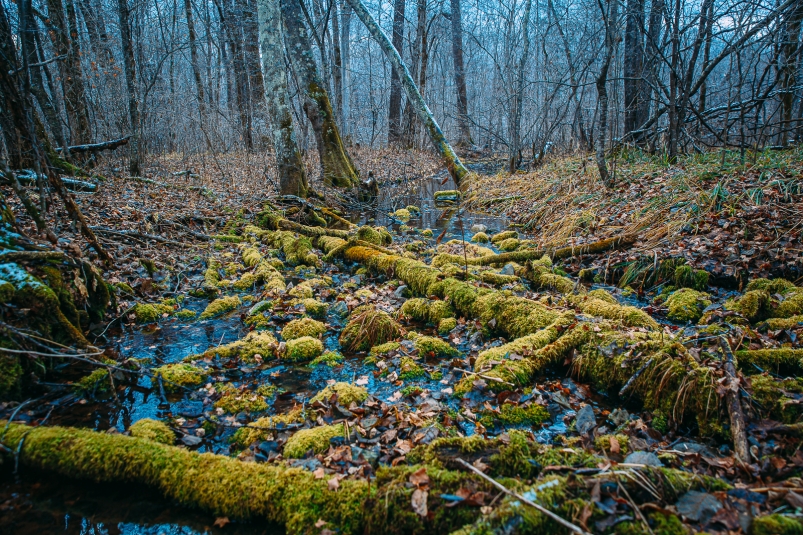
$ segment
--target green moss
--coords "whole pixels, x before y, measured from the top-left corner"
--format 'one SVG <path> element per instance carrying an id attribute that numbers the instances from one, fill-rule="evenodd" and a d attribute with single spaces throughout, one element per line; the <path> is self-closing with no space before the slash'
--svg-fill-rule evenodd
<path id="1" fill-rule="evenodd" d="M 660 325 L 648 314 L 637 307 L 610 303 L 609 301 L 589 296 L 579 295 L 571 295 L 566 297 L 568 301 L 581 309 L 583 313 L 608 319 L 617 321 L 626 326 L 635 327 L 641 327 L 654 330 L 658 330 Z"/>
<path id="2" fill-rule="evenodd" d="M 739 298 L 726 301 L 725 308 L 739 313 L 751 322 L 758 321 L 767 318 L 771 313 L 771 295 L 765 290 L 752 290 L 747 292 Z"/>
<path id="3" fill-rule="evenodd" d="M 286 341 L 302 337 L 312 337 L 316 338 L 327 330 L 326 325 L 319 321 L 309 318 L 300 318 L 291 321 L 285 325 L 281 332 L 282 338 Z"/>
<path id="4" fill-rule="evenodd" d="M 0 400 L 8 399 L 18 394 L 20 390 L 20 380 L 24 373 L 18 357 L 0 351 Z"/>
<path id="5" fill-rule="evenodd" d="M 443 318 L 438 325 L 438 333 L 441 335 L 445 335 L 454 329 L 457 325 L 457 320 L 454 318 Z"/>
<path id="6" fill-rule="evenodd" d="M 130 435 L 134 437 L 150 440 L 162 444 L 172 445 L 175 440 L 175 434 L 164 422 L 148 418 L 144 418 L 136 422 L 130 426 L 129 431 Z"/>
<path id="7" fill-rule="evenodd" d="M 397 209 L 393 214 L 394 217 L 405 223 L 411 219 L 411 214 L 409 210 L 405 209 Z"/>
<path id="8" fill-rule="evenodd" d="M 371 348 L 369 353 L 369 357 L 380 357 L 392 351 L 397 351 L 401 346 L 401 344 L 397 342 L 388 342 L 383 344 L 378 345 Z"/>
<path id="9" fill-rule="evenodd" d="M 323 344 L 319 339 L 308 336 L 304 336 L 286 342 L 286 352 L 283 358 L 294 362 L 307 361 L 315 359 L 323 353 Z"/>
<path id="10" fill-rule="evenodd" d="M 86 376 L 75 382 L 73 385 L 74 390 L 82 395 L 92 395 L 100 393 L 109 392 L 111 388 L 110 376 L 109 371 L 105 368 L 98 368 Z"/>
<path id="11" fill-rule="evenodd" d="M 668 309 L 668 317 L 673 320 L 681 322 L 696 322 L 703 316 L 703 310 L 711 304 L 708 294 L 688 288 L 683 288 L 672 293 L 668 298 L 665 303 Z"/>
<path id="12" fill-rule="evenodd" d="M 699 291 L 704 291 L 708 286 L 709 274 L 704 270 L 696 270 L 688 265 L 684 264 L 676 267 L 672 279 L 673 284 L 678 288 L 690 288 Z"/>
<path id="13" fill-rule="evenodd" d="M 176 318 L 183 320 L 187 320 L 194 319 L 197 314 L 195 311 L 188 309 L 181 309 L 174 314 Z"/>
<path id="14" fill-rule="evenodd" d="M 496 243 L 499 249 L 507 252 L 516 250 L 519 246 L 521 242 L 515 238 L 509 238 L 504 240 L 503 240 Z"/>
<path id="15" fill-rule="evenodd" d="M 747 286 L 745 291 L 760 290 L 768 291 L 771 295 L 778 294 L 784 295 L 783 294 L 796 287 L 793 283 L 784 279 L 777 278 L 772 280 L 764 278 L 758 278 L 750 281 Z"/>
<path id="16" fill-rule="evenodd" d="M 268 409 L 268 405 L 263 396 L 258 393 L 245 389 L 239 389 L 228 383 L 219 383 L 214 387 L 219 397 L 214 406 L 221 409 L 230 414 L 237 414 L 241 412 L 254 413 L 262 412 Z"/>
<path id="17" fill-rule="evenodd" d="M 217 241 L 227 243 L 240 243 L 244 241 L 244 238 L 240 236 L 234 235 L 222 234 L 217 235 L 213 235 L 212 238 Z"/>
<path id="18" fill-rule="evenodd" d="M 797 422 L 803 410 L 794 397 L 790 397 L 790 393 L 799 395 L 803 393 L 803 379 L 792 378 L 777 380 L 768 375 L 753 375 L 751 379 L 753 398 L 774 419 L 789 424 Z"/>
<path id="19" fill-rule="evenodd" d="M 259 355 L 262 359 L 268 360 L 274 356 L 277 348 L 278 344 L 275 338 L 270 332 L 264 331 L 251 331 L 244 338 L 228 344 L 209 348 L 201 355 L 205 358 L 212 358 L 216 355 L 225 359 L 236 358 L 244 362 L 249 363 L 255 362 L 255 356 Z"/>
<path id="20" fill-rule="evenodd" d="M 405 301 L 400 309 L 399 314 L 402 316 L 418 321 L 424 322 L 428 321 L 429 304 L 427 299 L 421 298 L 413 298 Z"/>
<path id="21" fill-rule="evenodd" d="M 799 535 L 803 534 L 803 523 L 794 518 L 778 514 L 773 514 L 754 518 L 751 524 L 749 531 L 749 535 Z"/>
<path id="22" fill-rule="evenodd" d="M 773 330 L 794 329 L 803 326 L 803 315 L 796 315 L 786 318 L 770 318 L 765 322 L 768 327 Z"/>
<path id="23" fill-rule="evenodd" d="M 262 261 L 264 257 L 257 248 L 249 247 L 243 248 L 241 253 L 244 265 L 248 267 L 255 267 Z"/>
<path id="24" fill-rule="evenodd" d="M 166 365 L 153 369 L 154 374 L 162 377 L 165 389 L 169 391 L 177 391 L 184 387 L 193 387 L 202 383 L 208 374 L 202 369 L 189 363 L 175 363 Z"/>
<path id="25" fill-rule="evenodd" d="M 306 298 L 295 302 L 294 304 L 301 304 L 308 315 L 313 318 L 324 318 L 328 309 L 328 305 L 315 299 Z"/>
<path id="26" fill-rule="evenodd" d="M 490 240 L 487 234 L 483 232 L 478 232 L 472 236 L 471 241 L 475 243 L 488 243 Z"/>
<path id="27" fill-rule="evenodd" d="M 495 244 L 497 244 L 505 240 L 510 239 L 517 239 L 519 236 L 517 231 L 511 231 L 503 231 L 496 234 L 491 237 L 490 241 Z"/>
<path id="28" fill-rule="evenodd" d="M 286 284 L 284 278 L 278 270 L 283 268 L 280 261 L 277 259 L 273 259 L 266 261 L 261 261 L 254 272 L 258 279 L 264 286 L 265 290 L 282 291 L 286 288 Z M 278 262 L 278 267 L 274 264 Z"/>
<path id="29" fill-rule="evenodd" d="M 434 233 L 433 232 L 431 229 L 425 229 L 421 231 L 421 235 L 425 237 L 432 237 Z"/>
<path id="30" fill-rule="evenodd" d="M 286 458 L 302 458 L 307 452 L 311 450 L 316 454 L 325 452 L 329 447 L 329 443 L 331 439 L 339 436 L 344 436 L 345 430 L 343 424 L 326 425 L 313 428 L 300 430 L 290 437 L 285 445 L 283 453 Z"/>
<path id="31" fill-rule="evenodd" d="M 534 403 L 523 406 L 506 403 L 499 406 L 499 412 L 493 411 L 484 411 L 479 421 L 487 427 L 493 427 L 495 420 L 506 425 L 539 425 L 550 418 L 549 412 L 544 406 Z"/>
<path id="32" fill-rule="evenodd" d="M 803 314 L 803 289 L 796 289 L 794 291 L 786 293 L 777 308 L 773 311 L 772 316 L 780 318 L 789 318 L 794 316 Z"/>
<path id="33" fill-rule="evenodd" d="M 403 380 L 413 380 L 421 378 L 426 375 L 424 369 L 416 363 L 416 361 L 409 357 L 403 357 L 400 359 L 399 370 L 399 378 Z"/>
<path id="34" fill-rule="evenodd" d="M 427 336 L 419 336 L 414 343 L 416 348 L 422 356 L 432 356 L 438 358 L 456 357 L 460 354 L 458 350 L 442 340 L 438 338 Z"/>
<path id="35" fill-rule="evenodd" d="M 336 394 L 338 403 L 345 407 L 349 407 L 353 403 L 359 404 L 366 400 L 368 396 L 368 391 L 362 387 L 343 382 L 339 382 L 328 386 L 322 390 L 310 399 L 310 404 L 320 401 L 327 402 Z"/>
<path id="36" fill-rule="evenodd" d="M 370 306 L 366 306 L 354 311 L 347 324 L 341 333 L 340 340 L 341 345 L 348 351 L 366 351 L 374 346 L 391 341 L 401 336 L 403 330 L 386 312 L 380 311 Z"/>
<path id="37" fill-rule="evenodd" d="M 141 324 L 157 322 L 165 314 L 169 315 L 174 312 L 174 308 L 170 306 L 157 303 L 152 304 L 138 303 L 133 308 L 132 312 L 135 316 L 136 322 Z"/>
<path id="38" fill-rule="evenodd" d="M 321 355 L 310 362 L 310 366 L 325 365 L 332 367 L 338 366 L 344 362 L 344 356 L 340 352 L 334 351 L 327 351 Z"/>
<path id="39" fill-rule="evenodd" d="M 288 294 L 293 297 L 300 299 L 312 299 L 314 294 L 313 289 L 310 285 L 302 282 L 288 291 Z"/>
<path id="40" fill-rule="evenodd" d="M 513 275 L 503 275 L 489 270 L 487 271 L 482 271 L 480 274 L 480 280 L 486 283 L 495 285 L 499 286 L 501 285 L 512 284 L 520 281 L 520 277 Z"/>
<path id="41" fill-rule="evenodd" d="M 211 318 L 231 311 L 237 308 L 241 303 L 239 296 L 228 296 L 213 300 L 204 310 L 198 318 L 202 320 Z"/>
<path id="42" fill-rule="evenodd" d="M 617 434 L 615 435 L 602 435 L 598 436 L 594 439 L 595 447 L 600 450 L 610 452 L 610 442 L 611 436 L 614 436 L 620 447 L 620 455 L 627 455 L 629 448 L 629 435 Z"/>
<path id="43" fill-rule="evenodd" d="M 607 291 L 603 289 L 596 289 L 588 292 L 588 297 L 599 299 L 606 302 L 617 306 L 618 302 L 614 296 Z"/>

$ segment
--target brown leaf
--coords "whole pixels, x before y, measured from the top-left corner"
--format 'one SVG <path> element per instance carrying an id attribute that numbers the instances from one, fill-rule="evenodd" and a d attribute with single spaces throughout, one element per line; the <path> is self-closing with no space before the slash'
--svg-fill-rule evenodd
<path id="1" fill-rule="evenodd" d="M 216 527 L 220 527 L 220 528 L 224 527 L 231 521 L 226 517 L 218 517 L 214 522 L 214 526 Z"/>
<path id="2" fill-rule="evenodd" d="M 428 488 L 430 481 L 429 477 L 427 474 L 426 467 L 423 467 L 410 475 L 409 480 L 412 484 L 419 488 Z"/>
<path id="3" fill-rule="evenodd" d="M 611 435 L 609 440 L 610 442 L 610 453 L 613 454 L 619 454 L 620 452 L 620 445 L 618 441 L 615 437 Z"/>
<path id="4" fill-rule="evenodd" d="M 330 479 L 327 481 L 329 490 L 335 491 L 338 490 L 339 486 L 339 479 L 338 477 L 334 477 Z"/>
<path id="5" fill-rule="evenodd" d="M 422 517 L 426 517 L 428 512 L 427 509 L 427 501 L 428 493 L 426 490 L 416 489 L 413 493 L 411 499 L 411 504 L 414 512 Z"/>
<path id="6" fill-rule="evenodd" d="M 792 491 L 787 493 L 785 500 L 788 503 L 793 507 L 803 509 L 803 495 L 802 495 Z"/>
<path id="7" fill-rule="evenodd" d="M 315 479 L 323 479 L 325 476 L 325 471 L 323 467 L 324 466 L 320 466 L 314 470 L 313 473 Z"/>
<path id="8" fill-rule="evenodd" d="M 318 519 L 314 525 L 316 528 L 320 528 L 326 525 L 328 522 L 321 519 Z"/>

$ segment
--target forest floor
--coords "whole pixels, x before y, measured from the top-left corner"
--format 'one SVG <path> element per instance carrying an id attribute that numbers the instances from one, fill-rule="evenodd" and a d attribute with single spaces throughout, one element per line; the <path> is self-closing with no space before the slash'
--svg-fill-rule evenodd
<path id="1" fill-rule="evenodd" d="M 639 153 L 621 153 L 615 162 L 619 185 L 610 192 L 599 186 L 591 160 L 571 156 L 510 177 L 495 160 L 469 162 L 476 174 L 457 203 L 435 206 L 434 193 L 454 188 L 431 154 L 360 150 L 355 153 L 356 166 L 379 180 L 382 193 L 376 205 L 365 205 L 313 183 L 328 205 L 363 230 L 318 211 L 331 236 L 315 237 L 309 214 L 302 203 L 279 203 L 269 186 L 270 161 L 241 155 L 159 159 L 142 180 L 125 177 L 113 163 L 101 169 L 98 192 L 77 194 L 79 203 L 116 264 L 102 274 L 114 289 L 117 307 L 86 331 L 90 343 L 105 350 L 96 365 L 56 366 L 28 382 L 35 404 L 0 403 L 0 418 L 33 425 L 88 429 L 107 433 L 56 437 L 70 454 L 53 464 L 30 453 L 28 465 L 111 482 L 117 477 L 151 485 L 139 504 L 120 508 L 123 496 L 68 483 L 58 489 L 37 471 L 6 479 L 0 492 L 0 532 L 38 533 L 62 526 L 71 515 L 85 528 L 129 523 L 138 534 L 160 525 L 186 533 L 264 533 L 276 528 L 235 518 L 261 516 L 297 533 L 451 531 L 562 532 L 567 526 L 530 507 L 535 501 L 578 529 L 596 533 L 802 533 L 803 497 L 801 440 L 803 348 L 803 239 L 803 150 L 750 154 L 743 166 L 735 154 L 688 157 L 672 167 Z M 312 499 L 338 501 L 338 509 L 287 500 L 298 512 L 264 510 L 244 500 L 233 505 L 210 490 L 190 494 L 136 473 L 133 446 L 101 468 L 106 437 L 123 433 L 265 467 L 295 467 L 310 476 L 297 484 L 324 486 Z M 92 256 L 56 209 L 49 218 L 61 239 L 58 247 L 79 258 Z M 363 481 L 384 497 L 384 521 L 378 523 L 355 496 Z M 733 397 L 743 413 L 747 459 L 734 455 Z M 635 236 L 627 246 L 589 254 L 580 246 L 623 235 Z M 457 456 L 519 494 L 511 498 L 458 463 Z M 214 512 L 212 516 L 159 503 L 154 485 L 177 503 Z M 23 452 L 46 446 L 51 438 L 31 431 Z M 3 305 L 3 321 L 22 329 L 14 309 Z M 504 252 L 521 255 L 517 261 L 483 263 Z M 93 444 L 94 462 L 87 464 L 80 444 Z M 7 431 L 22 449 L 21 426 Z M 31 233 L 31 223 L 20 216 L 20 229 Z M 569 245 L 582 254 L 557 254 Z"/>

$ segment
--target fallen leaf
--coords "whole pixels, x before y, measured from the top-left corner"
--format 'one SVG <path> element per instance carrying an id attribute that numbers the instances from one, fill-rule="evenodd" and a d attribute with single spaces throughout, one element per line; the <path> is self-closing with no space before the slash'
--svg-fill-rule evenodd
<path id="1" fill-rule="evenodd" d="M 414 512 L 422 517 L 426 517 L 428 512 L 427 509 L 427 501 L 428 493 L 426 490 L 416 489 L 413 493 L 411 499 L 411 504 Z"/>
<path id="2" fill-rule="evenodd" d="M 314 470 L 313 473 L 315 479 L 323 479 L 325 476 L 325 471 L 323 467 L 324 466 L 320 466 Z"/>
<path id="3" fill-rule="evenodd" d="M 338 477 L 334 477 L 330 479 L 327 482 L 329 490 L 334 491 L 338 490 L 339 486 L 339 479 Z"/>
<path id="4" fill-rule="evenodd" d="M 426 467 L 423 467 L 410 475 L 409 480 L 412 484 L 419 488 L 427 488 L 430 482 L 429 476 L 427 474 Z"/>
<path id="5" fill-rule="evenodd" d="M 611 435 L 609 440 L 610 442 L 610 450 L 611 454 L 619 454 L 620 452 L 620 445 L 617 439 L 612 435 Z"/>
<path id="6" fill-rule="evenodd" d="M 314 525 L 316 528 L 320 528 L 326 525 L 328 522 L 321 519 L 318 519 Z"/>
<path id="7" fill-rule="evenodd" d="M 215 521 L 214 520 L 214 525 L 215 527 L 219 527 L 221 528 L 226 526 L 231 521 L 226 517 L 217 517 Z"/>

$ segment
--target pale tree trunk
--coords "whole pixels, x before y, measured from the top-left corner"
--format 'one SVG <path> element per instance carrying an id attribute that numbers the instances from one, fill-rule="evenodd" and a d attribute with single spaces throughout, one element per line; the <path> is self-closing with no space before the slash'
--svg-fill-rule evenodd
<path id="1" fill-rule="evenodd" d="M 618 38 L 616 27 L 618 16 L 618 0 L 610 0 L 607 13 L 603 12 L 603 19 L 605 26 L 605 44 L 604 57 L 596 83 L 599 110 L 598 129 L 596 143 L 596 161 L 602 182 L 607 187 L 613 187 L 614 178 L 609 174 L 605 158 L 605 148 L 607 140 L 608 120 L 608 104 L 607 83 L 609 67 L 615 53 L 615 49 Z"/>
<path id="2" fill-rule="evenodd" d="M 190 51 L 191 64 L 201 119 L 203 121 L 206 115 L 205 94 L 203 86 L 198 58 L 196 39 L 196 35 L 191 0 L 184 0 L 184 4 L 185 16 L 188 29 L 188 35 Z"/>
<path id="3" fill-rule="evenodd" d="M 135 65 L 129 13 L 128 0 L 118 0 L 118 11 L 123 53 L 123 62 L 128 98 L 129 119 L 132 131 L 130 140 L 128 144 L 130 158 L 129 169 L 130 174 L 136 176 L 141 174 L 140 131 L 140 117 L 137 90 L 135 78 Z"/>
<path id="4" fill-rule="evenodd" d="M 304 19 L 300 0 L 284 0 L 280 3 L 286 30 L 287 46 L 299 83 L 305 94 L 304 110 L 309 119 L 314 131 L 322 168 L 324 183 L 334 187 L 350 188 L 358 185 L 358 175 L 355 167 L 344 147 L 335 119 L 333 110 L 323 82 L 318 72 Z"/>
<path id="5" fill-rule="evenodd" d="M 342 53 L 340 41 L 340 16 L 337 2 L 330 0 L 332 2 L 331 7 L 332 32 L 333 66 L 333 84 L 335 99 L 335 103 L 336 117 L 340 125 L 342 132 L 344 123 L 343 110 L 343 89 L 342 85 L 343 77 Z"/>
<path id="6" fill-rule="evenodd" d="M 400 76 L 394 67 L 391 71 L 391 78 L 389 112 L 388 145 L 396 144 L 400 141 L 401 135 L 401 108 L 402 92 Z M 392 43 L 400 57 L 403 46 L 404 28 L 405 0 L 394 0 L 394 13 Z"/>
<path id="7" fill-rule="evenodd" d="M 514 173 L 518 165 L 520 159 L 521 145 L 521 133 L 522 111 L 524 97 L 526 64 L 528 60 L 530 46 L 529 25 L 531 12 L 532 0 L 526 0 L 525 11 L 522 30 L 524 39 L 522 55 L 519 63 L 517 75 L 517 85 L 514 97 L 513 122 L 511 135 L 510 158 L 510 172 Z"/>
<path id="8" fill-rule="evenodd" d="M 360 0 L 348 0 L 358 17 L 366 27 L 374 40 L 378 43 L 394 68 L 400 73 L 402 83 L 408 98 L 412 103 L 419 118 L 426 128 L 435 147 L 458 186 L 469 173 L 443 134 L 441 129 L 420 93 L 407 68 L 388 37 L 375 21 Z"/>
<path id="9" fill-rule="evenodd" d="M 462 28 L 462 20 L 460 0 L 450 0 L 451 6 L 452 52 L 453 58 L 455 82 L 457 93 L 457 118 L 459 133 L 458 146 L 468 146 L 472 145 L 468 116 L 468 109 L 466 83 L 463 55 Z"/>
<path id="10" fill-rule="evenodd" d="M 714 3 L 710 2 L 708 11 L 705 15 L 707 23 L 705 33 L 705 40 L 703 56 L 702 70 L 705 71 L 710 63 L 710 56 L 713 37 L 713 21 L 714 23 L 713 13 Z M 699 95 L 698 111 L 701 115 L 706 111 L 707 97 L 707 84 L 705 82 L 700 86 Z"/>
<path id="11" fill-rule="evenodd" d="M 284 61 L 284 49 L 282 41 L 281 9 L 278 0 L 258 0 L 259 41 L 262 63 L 262 74 L 265 96 L 271 121 L 272 135 L 276 158 L 280 193 L 306 197 L 308 193 L 308 186 L 304 167 L 296 141 L 289 101 L 286 72 Z"/>
<path id="12" fill-rule="evenodd" d="M 415 41 L 411 48 L 412 51 L 411 56 L 412 76 L 417 80 L 419 90 L 423 97 L 425 93 L 426 78 L 427 46 L 427 0 L 417 0 L 417 24 Z M 404 145 L 410 149 L 415 145 L 416 135 L 416 130 L 415 111 L 409 98 L 404 107 L 403 129 Z"/>
<path id="13" fill-rule="evenodd" d="M 579 86 L 577 78 L 577 72 L 569 41 L 561 25 L 552 0 L 549 0 L 548 4 L 551 12 L 555 20 L 555 24 L 562 41 L 570 76 L 571 90 L 570 100 L 575 101 L 578 130 L 578 139 L 581 150 L 590 150 L 585 124 L 581 99 L 578 95 L 578 90 Z"/>

